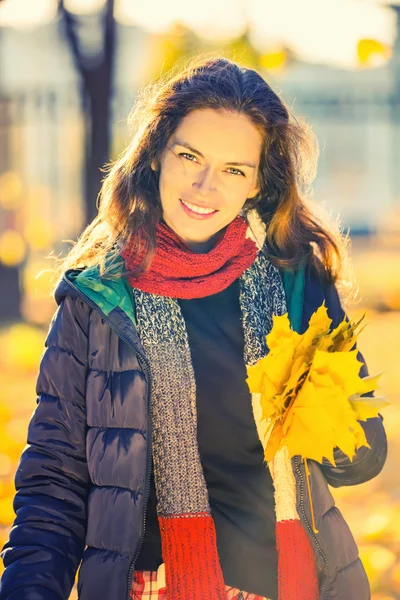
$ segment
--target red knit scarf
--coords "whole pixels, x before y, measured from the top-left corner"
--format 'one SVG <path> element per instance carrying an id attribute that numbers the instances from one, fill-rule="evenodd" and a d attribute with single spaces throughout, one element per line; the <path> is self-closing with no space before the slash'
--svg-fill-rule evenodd
<path id="1" fill-rule="evenodd" d="M 168 226 L 162 223 L 158 225 L 156 230 L 157 242 L 156 253 L 151 264 L 149 271 L 141 274 L 137 277 L 131 276 L 129 280 L 132 286 L 146 292 L 168 297 L 184 299 L 199 298 L 214 294 L 225 289 L 247 269 L 255 260 L 257 253 L 257 247 L 254 241 L 246 236 L 248 225 L 244 217 L 238 216 L 229 224 L 221 238 L 212 250 L 205 254 L 197 254 L 192 252 Z M 136 245 L 132 239 L 121 251 L 121 255 L 125 260 L 126 270 L 134 270 L 140 263 L 146 250 L 138 253 Z"/>

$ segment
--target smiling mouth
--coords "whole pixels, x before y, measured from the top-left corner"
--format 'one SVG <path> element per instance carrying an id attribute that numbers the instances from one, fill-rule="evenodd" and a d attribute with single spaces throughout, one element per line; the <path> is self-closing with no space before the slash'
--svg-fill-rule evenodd
<path id="1" fill-rule="evenodd" d="M 203 207 L 198 206 L 182 200 L 181 198 L 180 200 L 183 204 L 193 212 L 200 215 L 201 214 L 205 215 L 212 214 L 218 211 L 215 209 Z"/>

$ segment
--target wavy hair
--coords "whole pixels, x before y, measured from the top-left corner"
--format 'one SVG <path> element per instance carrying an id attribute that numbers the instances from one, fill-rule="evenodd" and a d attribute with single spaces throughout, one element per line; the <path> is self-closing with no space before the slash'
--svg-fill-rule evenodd
<path id="1" fill-rule="evenodd" d="M 343 265 L 347 262 L 349 240 L 318 206 L 306 196 L 317 171 L 318 147 L 315 135 L 305 120 L 293 114 L 283 100 L 255 70 L 242 67 L 237 63 L 219 55 L 201 55 L 169 73 L 160 80 L 141 89 L 129 119 L 133 132 L 130 143 L 114 163 L 108 166 L 98 200 L 98 215 L 86 228 L 66 257 L 58 259 L 57 275 L 70 268 L 78 268 L 99 264 L 102 276 L 106 276 L 105 256 L 118 252 L 119 243 L 125 243 L 132 234 L 141 248 L 144 243 L 147 250 L 138 271 L 149 269 L 156 247 L 156 227 L 163 216 L 159 190 L 159 174 L 150 167 L 154 160 L 157 165 L 169 139 L 185 116 L 197 109 L 223 110 L 246 115 L 263 134 L 263 142 L 258 177 L 260 190 L 256 197 L 246 201 L 245 209 L 255 209 L 266 227 L 266 247 L 269 259 L 278 267 L 296 269 L 304 260 L 311 261 L 324 279 L 334 282 L 342 278 Z"/>

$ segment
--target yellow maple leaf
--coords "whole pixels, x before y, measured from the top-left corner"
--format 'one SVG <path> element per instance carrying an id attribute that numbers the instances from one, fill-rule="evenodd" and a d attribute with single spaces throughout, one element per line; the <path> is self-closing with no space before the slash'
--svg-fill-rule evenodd
<path id="1" fill-rule="evenodd" d="M 308 328 L 300 338 L 296 351 L 296 357 L 303 356 L 304 359 L 310 361 L 312 358 L 320 339 L 321 339 L 329 333 L 329 329 L 332 321 L 328 315 L 325 304 L 324 302 L 310 318 Z"/>
<path id="2" fill-rule="evenodd" d="M 351 405 L 357 416 L 357 419 L 364 421 L 368 419 L 376 416 L 377 412 L 386 406 L 390 404 L 385 397 L 364 397 L 362 398 L 358 395 L 353 396 L 355 397 L 349 399 Z"/>
<path id="3" fill-rule="evenodd" d="M 320 462 L 325 458 L 335 465 L 334 451 L 337 447 L 352 460 L 360 446 L 369 447 L 360 421 L 377 416 L 380 409 L 389 404 L 386 399 L 361 396 L 375 390 L 380 376 L 361 378 L 359 374 L 361 363 L 357 358 L 355 346 L 357 339 L 356 331 L 363 319 L 353 324 L 345 319 L 334 329 L 330 330 L 331 322 L 326 307 L 323 303 L 310 318 L 308 329 L 302 334 L 292 331 L 287 314 L 273 318 L 273 326 L 266 339 L 269 353 L 255 365 L 248 367 L 248 384 L 251 392 L 260 394 L 261 414 L 268 424 L 265 448 L 265 459 L 270 462 L 281 447 L 286 446 L 290 457 L 297 455 Z"/>

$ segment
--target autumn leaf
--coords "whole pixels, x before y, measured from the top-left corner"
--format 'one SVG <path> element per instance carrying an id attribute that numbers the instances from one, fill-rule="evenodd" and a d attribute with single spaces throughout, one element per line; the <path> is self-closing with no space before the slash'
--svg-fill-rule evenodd
<path id="1" fill-rule="evenodd" d="M 333 331 L 326 307 L 323 303 L 310 318 L 308 329 L 302 334 L 292 331 L 288 315 L 274 316 L 272 328 L 266 339 L 269 353 L 255 365 L 248 367 L 248 383 L 250 391 L 260 395 L 262 419 L 266 419 L 265 459 L 271 463 L 277 451 L 286 445 L 290 457 L 297 455 L 320 462 L 325 458 L 335 465 L 334 451 L 337 447 L 352 460 L 360 446 L 369 447 L 364 431 L 359 421 L 378 416 L 379 410 L 389 404 L 384 397 L 375 398 L 364 395 L 375 391 L 380 376 L 361 378 L 359 374 L 361 363 L 358 359 L 356 349 L 357 331 L 364 317 L 354 324 L 344 319 Z"/>
<path id="2" fill-rule="evenodd" d="M 390 404 L 385 397 L 365 397 L 361 398 L 358 394 L 353 399 L 349 399 L 351 405 L 357 416 L 357 419 L 365 421 L 369 418 L 375 417 L 378 411 Z"/>

